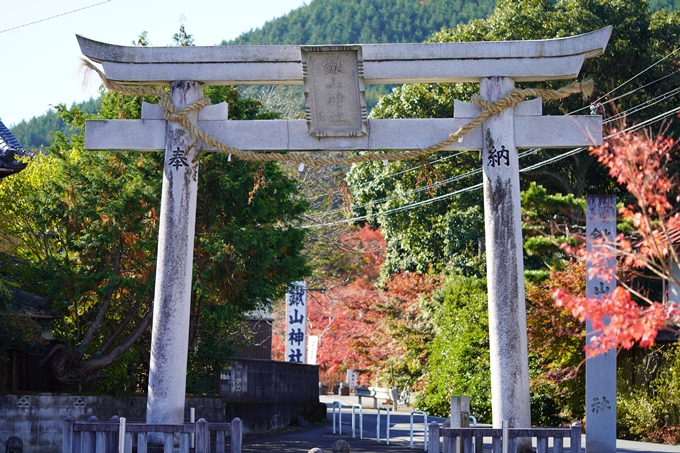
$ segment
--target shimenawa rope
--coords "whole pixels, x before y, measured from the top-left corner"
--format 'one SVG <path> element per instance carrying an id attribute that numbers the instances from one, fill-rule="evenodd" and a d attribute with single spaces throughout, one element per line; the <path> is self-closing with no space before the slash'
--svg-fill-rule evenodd
<path id="1" fill-rule="evenodd" d="M 150 95 L 158 97 L 158 103 L 164 111 L 165 120 L 179 123 L 193 135 L 221 152 L 243 160 L 263 162 L 272 161 L 285 161 L 299 163 L 312 167 L 336 164 L 347 164 L 372 161 L 395 161 L 419 158 L 439 151 L 463 137 L 470 131 L 480 125 L 486 119 L 516 105 L 529 97 L 540 97 L 546 100 L 558 100 L 580 92 L 585 97 L 591 96 L 594 86 L 593 81 L 573 82 L 556 90 L 531 88 L 511 90 L 496 101 L 491 102 L 477 94 L 473 95 L 471 101 L 482 109 L 479 115 L 450 135 L 444 140 L 433 144 L 423 149 L 390 153 L 373 152 L 341 157 L 313 156 L 311 152 L 287 152 L 283 153 L 247 151 L 229 146 L 219 141 L 206 132 L 199 129 L 196 124 L 190 121 L 186 115 L 190 112 L 211 104 L 209 98 L 204 98 L 178 111 L 165 90 L 147 86 L 128 86 L 109 80 L 102 71 L 90 61 L 83 58 L 83 66 L 97 72 L 107 89 L 130 95 Z"/>

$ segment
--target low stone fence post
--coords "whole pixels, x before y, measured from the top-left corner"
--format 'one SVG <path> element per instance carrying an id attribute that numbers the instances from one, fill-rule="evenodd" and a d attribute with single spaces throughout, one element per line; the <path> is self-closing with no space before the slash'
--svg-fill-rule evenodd
<path id="1" fill-rule="evenodd" d="M 207 421 L 201 417 L 196 423 L 196 442 L 195 453 L 208 453 L 208 449 L 210 445 L 210 440 Z"/>
<path id="2" fill-rule="evenodd" d="M 62 452 L 72 452 L 74 445 L 74 435 L 73 430 L 75 419 L 71 416 L 67 416 L 62 423 Z"/>
<path id="3" fill-rule="evenodd" d="M 231 423 L 231 453 L 241 453 L 242 445 L 242 422 L 240 418 L 234 418 Z"/>
<path id="4" fill-rule="evenodd" d="M 440 453 L 440 428 L 438 422 L 432 421 L 428 426 L 428 436 L 429 440 L 428 449 L 428 453 Z"/>

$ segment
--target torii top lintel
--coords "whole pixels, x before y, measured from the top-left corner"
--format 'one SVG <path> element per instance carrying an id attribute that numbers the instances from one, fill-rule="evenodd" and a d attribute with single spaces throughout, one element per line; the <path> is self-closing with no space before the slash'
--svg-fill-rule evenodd
<path id="1" fill-rule="evenodd" d="M 597 57 L 604 52 L 613 28 L 609 26 L 593 32 L 571 37 L 543 40 L 406 44 L 376 44 L 362 45 L 364 78 L 366 84 L 399 83 L 478 82 L 481 78 L 498 76 L 509 77 L 519 82 L 570 79 L 577 77 L 585 58 Z M 300 46 L 282 45 L 260 46 L 158 47 L 122 46 L 99 42 L 77 35 L 82 53 L 93 61 L 101 63 L 107 78 L 123 83 L 165 85 L 178 80 L 200 81 L 208 85 L 301 85 L 303 81 L 302 63 Z"/>

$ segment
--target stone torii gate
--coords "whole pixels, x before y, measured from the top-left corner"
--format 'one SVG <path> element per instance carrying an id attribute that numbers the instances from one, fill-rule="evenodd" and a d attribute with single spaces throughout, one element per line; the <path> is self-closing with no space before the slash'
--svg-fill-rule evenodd
<path id="1" fill-rule="evenodd" d="M 453 119 L 366 119 L 364 84 L 479 82 L 481 96 L 492 102 L 514 88 L 515 82 L 540 81 L 576 78 L 585 59 L 602 55 L 611 34 L 611 26 L 591 33 L 561 39 L 494 42 L 310 46 L 133 47 L 112 45 L 77 36 L 83 55 L 102 66 L 107 79 L 128 85 L 170 85 L 170 97 L 178 110 L 201 99 L 203 85 L 255 85 L 304 84 L 308 118 L 301 120 L 227 121 L 226 105 L 210 106 L 189 114 L 189 119 L 222 143 L 242 151 L 287 153 L 288 160 L 296 161 L 297 151 L 418 150 L 445 139 L 479 113 L 478 106 L 456 101 Z M 492 402 L 494 427 L 507 419 L 512 427 L 530 427 L 529 388 L 520 203 L 518 148 L 558 148 L 597 145 L 602 141 L 602 121 L 600 116 L 542 116 L 542 100 L 534 98 L 491 117 L 443 150 L 482 150 L 490 328 Z M 147 412 L 147 423 L 178 423 L 183 421 L 198 164 L 197 151 L 216 149 L 191 135 L 182 125 L 165 119 L 159 106 L 144 104 L 141 120 L 87 121 L 84 146 L 88 150 L 165 151 L 165 156 Z"/>

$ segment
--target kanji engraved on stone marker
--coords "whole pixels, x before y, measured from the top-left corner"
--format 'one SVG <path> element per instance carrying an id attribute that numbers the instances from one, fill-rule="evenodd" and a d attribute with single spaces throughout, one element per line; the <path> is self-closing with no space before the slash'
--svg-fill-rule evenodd
<path id="1" fill-rule="evenodd" d="M 291 354 L 288 355 L 289 360 L 287 361 L 297 363 L 301 363 L 302 361 L 301 362 L 302 353 L 300 349 L 293 349 Z"/>
<path id="2" fill-rule="evenodd" d="M 599 239 L 603 238 L 603 237 L 611 240 L 611 232 L 607 229 L 605 228 L 601 230 L 597 228 L 594 228 L 590 235 L 593 239 Z"/>
<path id="3" fill-rule="evenodd" d="M 327 58 L 324 62 L 323 66 L 327 74 L 336 74 L 341 72 L 342 66 L 342 62 L 339 57 L 335 56 Z"/>
<path id="4" fill-rule="evenodd" d="M 593 289 L 593 293 L 594 291 L 595 295 L 599 295 L 608 294 L 610 290 L 610 286 L 605 286 L 605 282 L 600 281 L 599 284 L 599 289 L 596 285 Z"/>
<path id="5" fill-rule="evenodd" d="M 593 412 L 597 413 L 612 409 L 610 403 L 604 395 L 601 399 L 597 397 L 593 398 L 593 402 L 591 405 L 591 412 Z"/>
<path id="6" fill-rule="evenodd" d="M 510 164 L 509 157 L 509 150 L 506 149 L 504 145 L 502 145 L 500 150 L 498 150 L 493 146 L 489 152 L 489 165 L 494 168 L 496 165 L 500 166 L 502 162 L 507 166 L 511 165 Z"/>
<path id="7" fill-rule="evenodd" d="M 176 170 L 182 167 L 188 167 L 189 165 L 184 152 L 179 147 L 171 153 L 172 155 L 168 162 L 168 164 L 176 169 Z"/>
<path id="8" fill-rule="evenodd" d="M 301 52 L 306 104 L 306 116 L 309 134 L 318 137 L 352 137 L 366 135 L 368 131 L 367 115 L 365 100 L 361 46 L 301 46 Z"/>
<path id="9" fill-rule="evenodd" d="M 291 289 L 288 294 L 288 306 L 303 306 L 305 305 L 304 301 L 305 289 Z"/>
<path id="10" fill-rule="evenodd" d="M 290 315 L 289 318 L 289 324 L 298 324 L 298 323 L 302 324 L 305 318 L 302 314 L 299 314 L 297 309 L 294 310 L 294 315 Z"/>
<path id="11" fill-rule="evenodd" d="M 586 297 L 602 300 L 609 295 L 616 286 L 616 258 L 609 249 L 613 248 L 616 231 L 616 196 L 589 194 L 586 198 L 586 249 L 591 254 L 586 261 Z M 588 357 L 586 361 L 586 401 L 588 405 L 586 441 L 589 453 L 616 453 L 616 383 L 617 379 L 616 350 L 611 350 L 594 357 Z M 590 320 L 586 320 L 586 343 L 590 342 L 600 329 L 595 329 Z M 593 257 L 592 254 L 599 252 L 600 257 Z M 608 278 L 598 277 L 604 273 Z"/>

